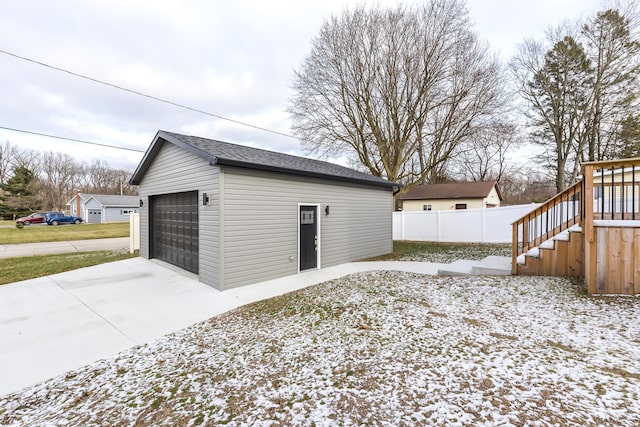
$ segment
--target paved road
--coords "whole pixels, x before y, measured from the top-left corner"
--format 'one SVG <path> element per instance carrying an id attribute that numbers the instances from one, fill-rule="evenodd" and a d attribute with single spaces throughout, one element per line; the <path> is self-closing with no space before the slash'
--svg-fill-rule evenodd
<path id="1" fill-rule="evenodd" d="M 46 242 L 4 245 L 0 244 L 0 258 L 8 258 L 28 256 L 87 251 L 107 250 L 128 249 L 130 240 L 128 236 L 123 238 L 96 239 L 86 240 L 80 240 L 57 242 Z"/>

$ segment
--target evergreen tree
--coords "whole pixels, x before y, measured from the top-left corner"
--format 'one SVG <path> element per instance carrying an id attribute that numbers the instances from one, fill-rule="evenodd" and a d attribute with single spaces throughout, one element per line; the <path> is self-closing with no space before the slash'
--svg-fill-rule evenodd
<path id="1" fill-rule="evenodd" d="M 12 217 L 14 213 L 17 216 L 23 216 L 37 210 L 42 209 L 37 194 L 37 180 L 33 171 L 25 167 L 16 167 L 13 171 L 13 176 L 1 187 L 4 192 L 0 215 L 4 217 Z"/>

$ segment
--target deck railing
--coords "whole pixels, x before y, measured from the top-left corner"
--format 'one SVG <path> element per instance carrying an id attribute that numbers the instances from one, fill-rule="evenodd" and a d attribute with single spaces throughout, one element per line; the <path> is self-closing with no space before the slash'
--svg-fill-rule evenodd
<path id="1" fill-rule="evenodd" d="M 594 233 L 594 221 L 603 220 L 640 220 L 640 158 L 634 158 L 609 161 L 584 163 L 582 169 L 585 193 L 585 214 L 582 221 L 585 238 L 587 242 L 592 242 Z"/>
<path id="2" fill-rule="evenodd" d="M 517 258 L 543 242 L 552 238 L 561 232 L 576 224 L 581 225 L 587 243 L 593 241 L 594 221 L 601 220 L 640 220 L 640 158 L 584 163 L 582 167 L 582 179 L 522 217 L 512 224 L 512 272 L 517 274 Z"/>
<path id="3" fill-rule="evenodd" d="M 515 275 L 517 257 L 538 246 L 543 242 L 552 238 L 559 233 L 580 222 L 581 214 L 584 210 L 582 181 L 580 181 L 553 197 L 516 221 L 512 225 L 512 269 Z"/>

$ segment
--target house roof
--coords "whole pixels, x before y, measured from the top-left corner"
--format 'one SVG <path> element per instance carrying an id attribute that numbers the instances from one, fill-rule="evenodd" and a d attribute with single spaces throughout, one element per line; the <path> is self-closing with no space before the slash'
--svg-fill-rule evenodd
<path id="1" fill-rule="evenodd" d="M 165 141 L 171 143 L 187 151 L 208 161 L 210 165 L 229 166 L 306 176 L 392 188 L 400 186 L 390 181 L 341 166 L 327 162 L 250 147 L 215 140 L 163 131 L 159 130 L 133 175 L 130 181 L 132 185 L 139 185 L 144 175 Z"/>
<path id="2" fill-rule="evenodd" d="M 105 207 L 138 207 L 139 203 L 139 196 L 119 195 L 108 195 L 94 194 L 89 198 L 93 198 Z"/>
<path id="3" fill-rule="evenodd" d="M 137 207 L 139 204 L 139 196 L 117 195 L 91 194 L 84 193 L 79 193 L 83 203 L 86 203 L 92 198 L 105 207 Z M 70 205 L 74 202 L 75 198 L 75 194 L 74 197 L 70 200 L 68 204 Z"/>
<path id="4" fill-rule="evenodd" d="M 92 195 L 91 194 L 83 193 L 78 193 L 77 195 L 79 195 L 81 200 L 84 202 L 89 199 Z M 76 195 L 74 195 L 67 204 L 71 205 L 70 204 L 75 202 L 76 196 Z"/>
<path id="5" fill-rule="evenodd" d="M 488 196 L 494 186 L 498 194 L 499 199 L 503 200 L 496 181 L 479 181 L 477 182 L 466 182 L 418 185 L 410 189 L 398 199 L 403 200 L 426 200 L 449 199 L 465 199 L 484 198 Z"/>

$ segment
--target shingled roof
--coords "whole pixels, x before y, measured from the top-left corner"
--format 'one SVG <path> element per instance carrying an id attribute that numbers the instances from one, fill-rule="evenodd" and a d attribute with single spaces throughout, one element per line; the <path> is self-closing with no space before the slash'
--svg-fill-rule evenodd
<path id="1" fill-rule="evenodd" d="M 121 195 L 112 195 L 96 194 L 92 194 L 87 196 L 89 196 L 97 201 L 105 207 L 127 207 L 138 206 L 139 202 L 139 196 Z"/>
<path id="2" fill-rule="evenodd" d="M 171 143 L 191 153 L 208 161 L 210 165 L 231 166 L 321 178 L 392 188 L 400 186 L 390 181 L 341 166 L 327 162 L 250 147 L 204 138 L 179 134 L 165 131 L 158 131 L 151 145 L 131 178 L 131 184 L 138 186 L 157 153 L 165 142 Z"/>
<path id="3" fill-rule="evenodd" d="M 463 182 L 435 184 L 426 184 L 415 186 L 409 190 L 398 199 L 403 200 L 426 200 L 449 199 L 465 199 L 484 198 L 488 196 L 494 186 L 495 186 L 500 200 L 503 200 L 495 181 L 479 181 L 477 182 Z"/>
<path id="4" fill-rule="evenodd" d="M 73 204 L 75 199 L 78 194 L 84 203 L 88 202 L 92 198 L 98 202 L 105 207 L 125 207 L 138 206 L 139 202 L 139 196 L 121 195 L 95 194 L 83 193 L 79 193 L 72 197 L 68 204 Z"/>

